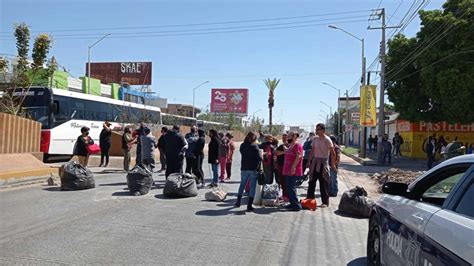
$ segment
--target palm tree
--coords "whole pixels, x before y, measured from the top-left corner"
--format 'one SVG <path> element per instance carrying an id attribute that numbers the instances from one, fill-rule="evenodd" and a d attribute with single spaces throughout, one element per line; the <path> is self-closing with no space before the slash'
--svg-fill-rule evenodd
<path id="1" fill-rule="evenodd" d="M 267 87 L 269 91 L 268 103 L 269 111 L 269 129 L 271 135 L 272 133 L 272 109 L 274 106 L 274 92 L 280 81 L 280 79 L 277 80 L 275 77 L 272 81 L 269 77 L 268 79 L 264 80 L 264 82 Z"/>

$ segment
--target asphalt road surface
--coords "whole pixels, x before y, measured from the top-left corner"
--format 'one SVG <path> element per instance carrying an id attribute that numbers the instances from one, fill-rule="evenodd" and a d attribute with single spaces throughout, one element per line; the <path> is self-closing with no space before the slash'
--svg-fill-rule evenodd
<path id="1" fill-rule="evenodd" d="M 107 264 L 226 265 L 366 265 L 365 253 L 368 223 L 366 219 L 356 219 L 342 216 L 336 213 L 339 198 L 332 198 L 329 208 L 313 211 L 290 212 L 277 208 L 258 207 L 253 213 L 245 212 L 245 205 L 238 209 L 233 207 L 238 187 L 240 154 L 236 153 L 234 160 L 232 182 L 225 184 L 229 191 L 227 200 L 221 203 L 204 201 L 204 194 L 208 189 L 201 189 L 198 197 L 182 199 L 167 199 L 163 197 L 164 176 L 155 173 L 156 188 L 147 195 L 139 197 L 128 196 L 124 172 L 111 169 L 96 174 L 96 188 L 84 191 L 62 192 L 58 187 L 36 186 L 0 191 L 0 264 Z M 342 192 L 354 184 L 347 179 L 351 172 L 346 172 L 339 185 Z M 354 167 L 354 163 L 345 158 L 341 164 L 342 169 Z M 298 191 L 303 197 L 306 192 L 306 182 Z M 205 162 L 204 168 L 209 178 L 209 168 Z"/>

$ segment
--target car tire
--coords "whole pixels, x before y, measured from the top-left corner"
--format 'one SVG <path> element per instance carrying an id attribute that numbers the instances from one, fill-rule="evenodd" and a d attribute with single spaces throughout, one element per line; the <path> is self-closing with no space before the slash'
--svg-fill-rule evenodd
<path id="1" fill-rule="evenodd" d="M 367 265 L 372 266 L 379 266 L 381 265 L 381 261 L 380 230 L 378 226 L 374 215 L 370 218 L 369 225 L 369 229 L 367 245 Z"/>

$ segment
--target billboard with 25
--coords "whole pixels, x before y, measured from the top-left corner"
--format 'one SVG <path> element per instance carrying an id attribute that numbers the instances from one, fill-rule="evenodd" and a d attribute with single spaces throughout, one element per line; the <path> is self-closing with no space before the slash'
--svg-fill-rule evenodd
<path id="1" fill-rule="evenodd" d="M 225 89 L 215 88 L 211 90 L 211 112 L 220 113 L 232 113 L 247 114 L 248 110 L 248 89 Z"/>
<path id="2" fill-rule="evenodd" d="M 131 85 L 151 85 L 152 77 L 152 62 L 102 62 L 98 63 L 91 63 L 91 77 L 101 80 L 101 82 L 105 84 L 112 83 L 127 83 Z M 86 77 L 88 72 L 88 65 L 86 62 Z"/>

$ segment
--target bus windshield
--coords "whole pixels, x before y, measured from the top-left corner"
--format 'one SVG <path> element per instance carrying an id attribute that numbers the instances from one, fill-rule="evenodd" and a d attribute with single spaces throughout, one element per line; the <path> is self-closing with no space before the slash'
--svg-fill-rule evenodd
<path id="1" fill-rule="evenodd" d="M 19 90 L 15 92 L 16 96 L 26 95 L 23 102 L 23 109 L 25 112 L 26 117 L 27 117 L 41 123 L 43 129 L 50 128 L 50 120 L 51 112 L 50 114 L 51 93 L 48 88 L 40 87 L 34 87 L 27 90 Z"/>
<path id="2" fill-rule="evenodd" d="M 48 128 L 49 126 L 49 107 L 39 106 L 41 107 L 24 107 L 23 110 L 25 111 L 26 117 L 41 123 L 42 124 L 42 128 Z"/>

